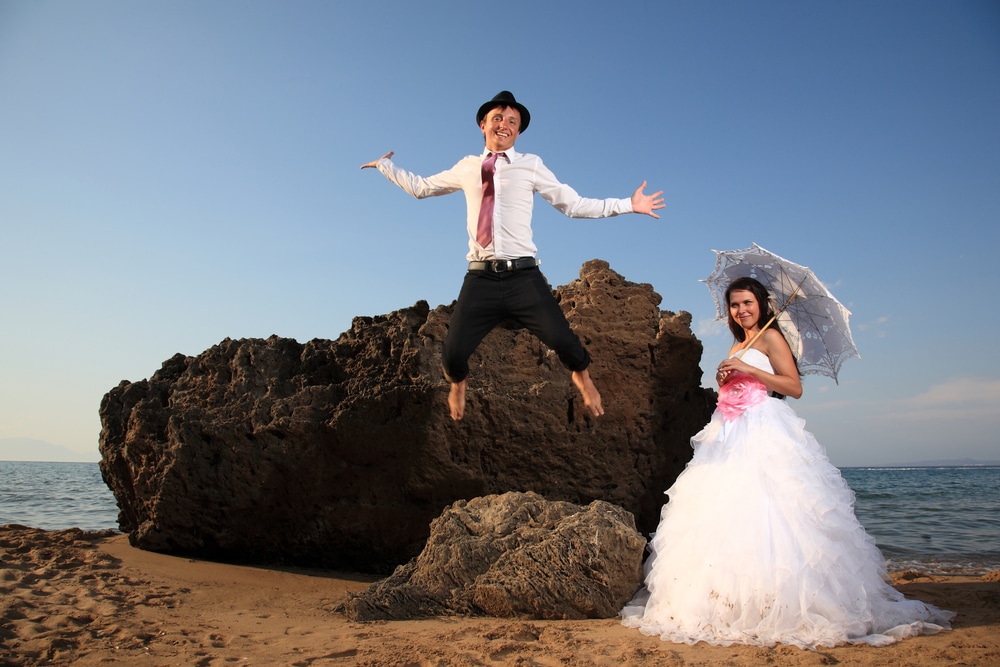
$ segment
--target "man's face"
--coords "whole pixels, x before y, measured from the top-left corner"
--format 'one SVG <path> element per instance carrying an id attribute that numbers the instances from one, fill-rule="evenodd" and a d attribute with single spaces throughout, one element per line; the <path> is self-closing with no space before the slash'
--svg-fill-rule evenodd
<path id="1" fill-rule="evenodd" d="M 498 106 L 487 113 L 479 125 L 484 135 L 486 147 L 492 152 L 501 152 L 511 149 L 519 135 L 521 118 L 518 109 Z"/>

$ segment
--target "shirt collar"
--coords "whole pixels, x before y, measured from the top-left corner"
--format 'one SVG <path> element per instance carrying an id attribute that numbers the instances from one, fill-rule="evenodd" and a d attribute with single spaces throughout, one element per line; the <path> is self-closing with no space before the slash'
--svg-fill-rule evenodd
<path id="1" fill-rule="evenodd" d="M 510 149 L 502 152 L 507 156 L 508 161 L 513 161 L 515 157 L 519 155 L 513 147 Z M 493 151 L 485 148 L 481 154 L 481 158 L 485 160 L 488 155 Z"/>

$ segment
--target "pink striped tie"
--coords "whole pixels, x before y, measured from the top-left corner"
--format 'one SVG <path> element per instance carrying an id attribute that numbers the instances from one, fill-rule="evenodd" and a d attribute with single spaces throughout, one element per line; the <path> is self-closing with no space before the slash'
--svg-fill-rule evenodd
<path id="1" fill-rule="evenodd" d="M 481 171 L 483 187 L 483 195 L 478 219 L 476 240 L 481 247 L 485 248 L 493 241 L 493 215 L 495 198 L 494 193 L 494 183 L 495 163 L 498 156 L 502 156 L 509 161 L 505 153 L 490 153 L 483 162 Z"/>

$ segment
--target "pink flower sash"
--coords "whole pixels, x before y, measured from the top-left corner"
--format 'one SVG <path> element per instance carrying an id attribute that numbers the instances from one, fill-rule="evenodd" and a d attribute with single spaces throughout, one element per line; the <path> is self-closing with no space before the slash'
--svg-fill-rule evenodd
<path id="1" fill-rule="evenodd" d="M 721 413 L 725 421 L 733 421 L 749 408 L 762 402 L 768 397 L 768 391 L 765 385 L 755 378 L 747 374 L 737 372 L 729 382 L 720 387 L 717 408 Z"/>

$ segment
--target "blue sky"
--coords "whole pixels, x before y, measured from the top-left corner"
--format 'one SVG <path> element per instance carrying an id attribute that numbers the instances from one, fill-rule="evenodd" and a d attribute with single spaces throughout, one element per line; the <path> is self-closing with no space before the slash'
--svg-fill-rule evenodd
<path id="1" fill-rule="evenodd" d="M 501 89 L 511 90 L 533 113 L 518 150 L 540 154 L 557 175 L 587 197 L 627 196 L 642 180 L 665 193 L 667 205 L 659 221 L 635 215 L 595 221 L 568 220 L 539 200 L 535 216 L 536 244 L 553 287 L 574 280 L 583 261 L 601 257 L 630 281 L 650 283 L 663 297 L 662 309 L 691 312 L 710 372 L 731 342 L 702 280 L 714 267 L 713 249 L 744 248 L 753 242 L 813 269 L 849 309 L 861 358 L 846 361 L 839 382 L 807 375 L 804 397 L 792 404 L 838 465 L 871 465 L 955 458 L 1000 459 L 1000 363 L 996 352 L 1000 185 L 1000 4 L 990 1 L 882 1 L 544 2 L 516 5 L 459 2 L 175 1 L 171 2 L 0 0 L 0 439 L 25 438 L 56 444 L 97 460 L 100 398 L 121 381 L 147 378 L 175 353 L 196 355 L 227 337 L 337 338 L 356 316 L 388 313 L 425 298 L 433 307 L 455 299 L 465 267 L 464 199 L 459 195 L 417 202 L 361 164 L 394 149 L 396 164 L 427 176 L 482 148 L 474 111 Z"/>

